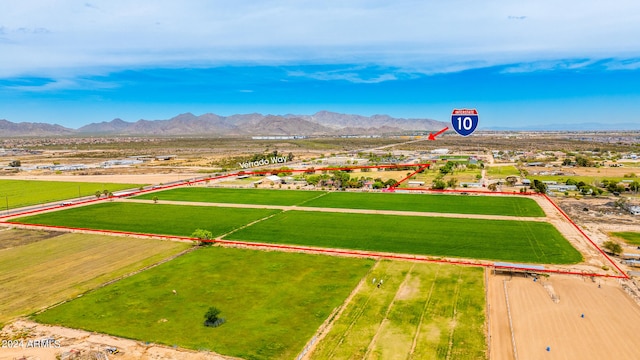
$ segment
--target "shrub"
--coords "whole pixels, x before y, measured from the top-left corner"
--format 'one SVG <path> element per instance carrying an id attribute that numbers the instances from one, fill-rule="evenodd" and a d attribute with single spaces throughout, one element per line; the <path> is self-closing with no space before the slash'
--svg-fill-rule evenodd
<path id="1" fill-rule="evenodd" d="M 211 231 L 202 229 L 196 229 L 191 235 L 192 238 L 194 238 L 202 240 L 209 240 L 213 238 L 213 235 Z M 212 242 L 201 241 L 200 240 L 199 245 L 203 246 L 204 245 L 210 245 L 211 243 Z"/>
<path id="2" fill-rule="evenodd" d="M 222 318 L 218 317 L 218 316 L 221 312 L 221 310 L 217 309 L 218 308 L 212 306 L 208 310 L 205 315 L 205 318 L 204 325 L 210 327 L 217 327 L 223 324 L 226 321 Z"/>

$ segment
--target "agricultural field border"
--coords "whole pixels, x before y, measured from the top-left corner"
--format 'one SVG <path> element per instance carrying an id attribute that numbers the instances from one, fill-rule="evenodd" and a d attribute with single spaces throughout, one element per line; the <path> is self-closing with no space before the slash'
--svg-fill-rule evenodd
<path id="1" fill-rule="evenodd" d="M 528 192 L 521 193 L 503 192 L 491 192 L 472 190 L 432 190 L 421 188 L 403 188 L 402 191 L 433 193 L 471 193 L 481 195 L 490 195 L 542 197 L 552 205 L 617 271 L 621 275 L 615 275 L 554 269 L 546 269 L 539 271 L 546 273 L 557 273 L 587 276 L 620 278 L 628 279 L 628 275 L 581 230 L 551 199 L 544 195 Z M 298 251 L 307 251 L 322 252 L 330 254 L 356 256 L 379 257 L 384 258 L 401 256 L 399 257 L 409 259 L 416 257 L 410 256 L 348 251 L 333 249 L 315 249 L 311 247 L 289 246 L 232 241 L 217 239 L 207 240 L 225 245 L 246 246 L 250 247 L 255 246 L 282 250 L 287 249 Z M 187 180 L 165 185 L 132 192 L 125 197 L 156 191 L 191 185 L 202 182 L 222 179 L 244 175 L 266 175 L 274 171 L 283 172 L 306 172 L 305 168 L 296 170 L 285 170 L 241 171 L 210 177 L 204 177 L 200 179 Z M 332 167 L 314 169 L 318 171 L 351 170 L 366 168 L 379 168 L 417 167 L 421 169 L 431 164 L 401 164 L 399 165 L 356 166 L 337 168 Z M 170 239 L 186 241 L 199 241 L 199 239 L 176 236 L 163 236 L 131 232 L 111 231 L 96 231 L 100 233 L 110 233 L 120 235 Z M 5 219 L 58 209 L 59 205 L 53 205 L 49 207 L 22 212 L 8 216 L 0 216 L 0 224 Z M 444 261 L 453 263 L 497 268 L 495 264 L 489 264 L 472 261 L 429 259 L 424 258 L 419 261 L 433 261 L 437 262 Z M 72 204 L 69 206 L 84 205 L 107 200 L 107 198 L 88 200 Z M 77 228 L 69 228 L 68 231 L 82 231 L 89 232 L 97 230 Z M 522 268 L 506 266 L 497 266 L 503 269 L 521 270 Z M 66 228 L 53 226 L 48 228 L 63 230 Z M 397 189 L 393 188 L 389 190 L 395 191 Z M 16 227 L 16 224 L 9 224 Z M 406 181 L 409 177 L 402 180 Z M 30 225 L 21 225 L 27 227 Z"/>

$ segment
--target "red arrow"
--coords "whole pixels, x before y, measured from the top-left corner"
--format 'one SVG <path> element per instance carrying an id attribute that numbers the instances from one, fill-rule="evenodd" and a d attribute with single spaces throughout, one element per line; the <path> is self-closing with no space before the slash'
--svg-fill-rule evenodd
<path id="1" fill-rule="evenodd" d="M 436 137 L 441 134 L 448 130 L 450 128 L 446 127 L 445 128 L 441 130 L 434 134 L 432 133 L 431 132 L 428 138 L 428 140 L 436 140 Z"/>

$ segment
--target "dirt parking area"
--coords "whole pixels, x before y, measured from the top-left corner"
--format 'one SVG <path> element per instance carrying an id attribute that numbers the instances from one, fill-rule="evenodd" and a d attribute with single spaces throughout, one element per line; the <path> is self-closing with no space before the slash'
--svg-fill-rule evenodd
<path id="1" fill-rule="evenodd" d="M 542 277 L 534 281 L 532 277 L 488 274 L 488 289 L 487 287 L 490 345 L 490 356 L 491 360 L 515 359 L 638 359 L 640 355 L 637 339 L 640 332 L 640 307 L 623 290 L 617 279 L 593 279 L 585 277 L 554 275 L 548 278 Z"/>

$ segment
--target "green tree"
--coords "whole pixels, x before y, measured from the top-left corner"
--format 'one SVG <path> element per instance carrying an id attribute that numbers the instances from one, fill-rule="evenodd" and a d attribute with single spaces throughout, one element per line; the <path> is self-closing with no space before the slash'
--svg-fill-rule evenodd
<path id="1" fill-rule="evenodd" d="M 19 160 L 14 160 L 9 163 L 9 167 L 20 167 L 21 165 L 21 161 Z"/>
<path id="2" fill-rule="evenodd" d="M 347 172 L 343 171 L 334 171 L 333 174 L 332 178 L 336 187 L 339 188 L 345 186 L 350 179 L 350 175 Z"/>
<path id="3" fill-rule="evenodd" d="M 584 156 L 578 155 L 576 155 L 576 165 L 582 167 L 592 167 L 594 166 L 594 162 L 589 158 Z"/>
<path id="4" fill-rule="evenodd" d="M 321 180 L 321 179 L 320 175 L 310 175 L 312 176 L 307 176 L 306 179 L 307 183 L 315 186 L 318 185 Z"/>
<path id="5" fill-rule="evenodd" d="M 457 180 L 456 178 L 452 178 L 447 181 L 447 187 L 451 188 L 455 188 L 457 185 Z"/>
<path id="6" fill-rule="evenodd" d="M 443 180 L 439 179 L 434 179 L 432 183 L 432 189 L 441 190 L 445 189 L 447 184 Z"/>
<path id="7" fill-rule="evenodd" d="M 547 191 L 547 185 L 541 181 L 534 179 L 531 188 L 535 190 L 539 193 L 546 193 Z"/>
<path id="8" fill-rule="evenodd" d="M 397 185 L 397 180 L 393 179 L 388 179 L 388 180 L 384 182 L 384 185 L 388 187 L 393 187 Z"/>
<path id="9" fill-rule="evenodd" d="M 95 194 L 96 198 L 100 198 L 102 194 L 102 192 L 98 191 L 96 191 Z"/>
<path id="10" fill-rule="evenodd" d="M 154 203 L 157 203 L 158 201 L 158 196 L 153 196 L 152 200 L 153 200 Z"/>
<path id="11" fill-rule="evenodd" d="M 214 237 L 211 231 L 202 229 L 196 229 L 191 235 L 192 238 L 199 239 L 199 245 L 203 246 L 204 245 L 209 245 L 212 243 L 208 241 L 202 241 L 205 240 L 210 240 Z"/>
<path id="12" fill-rule="evenodd" d="M 615 255 L 620 255 L 623 251 L 623 250 L 622 246 L 618 243 L 614 241 L 609 240 L 604 242 L 602 247 L 606 250 Z"/>

